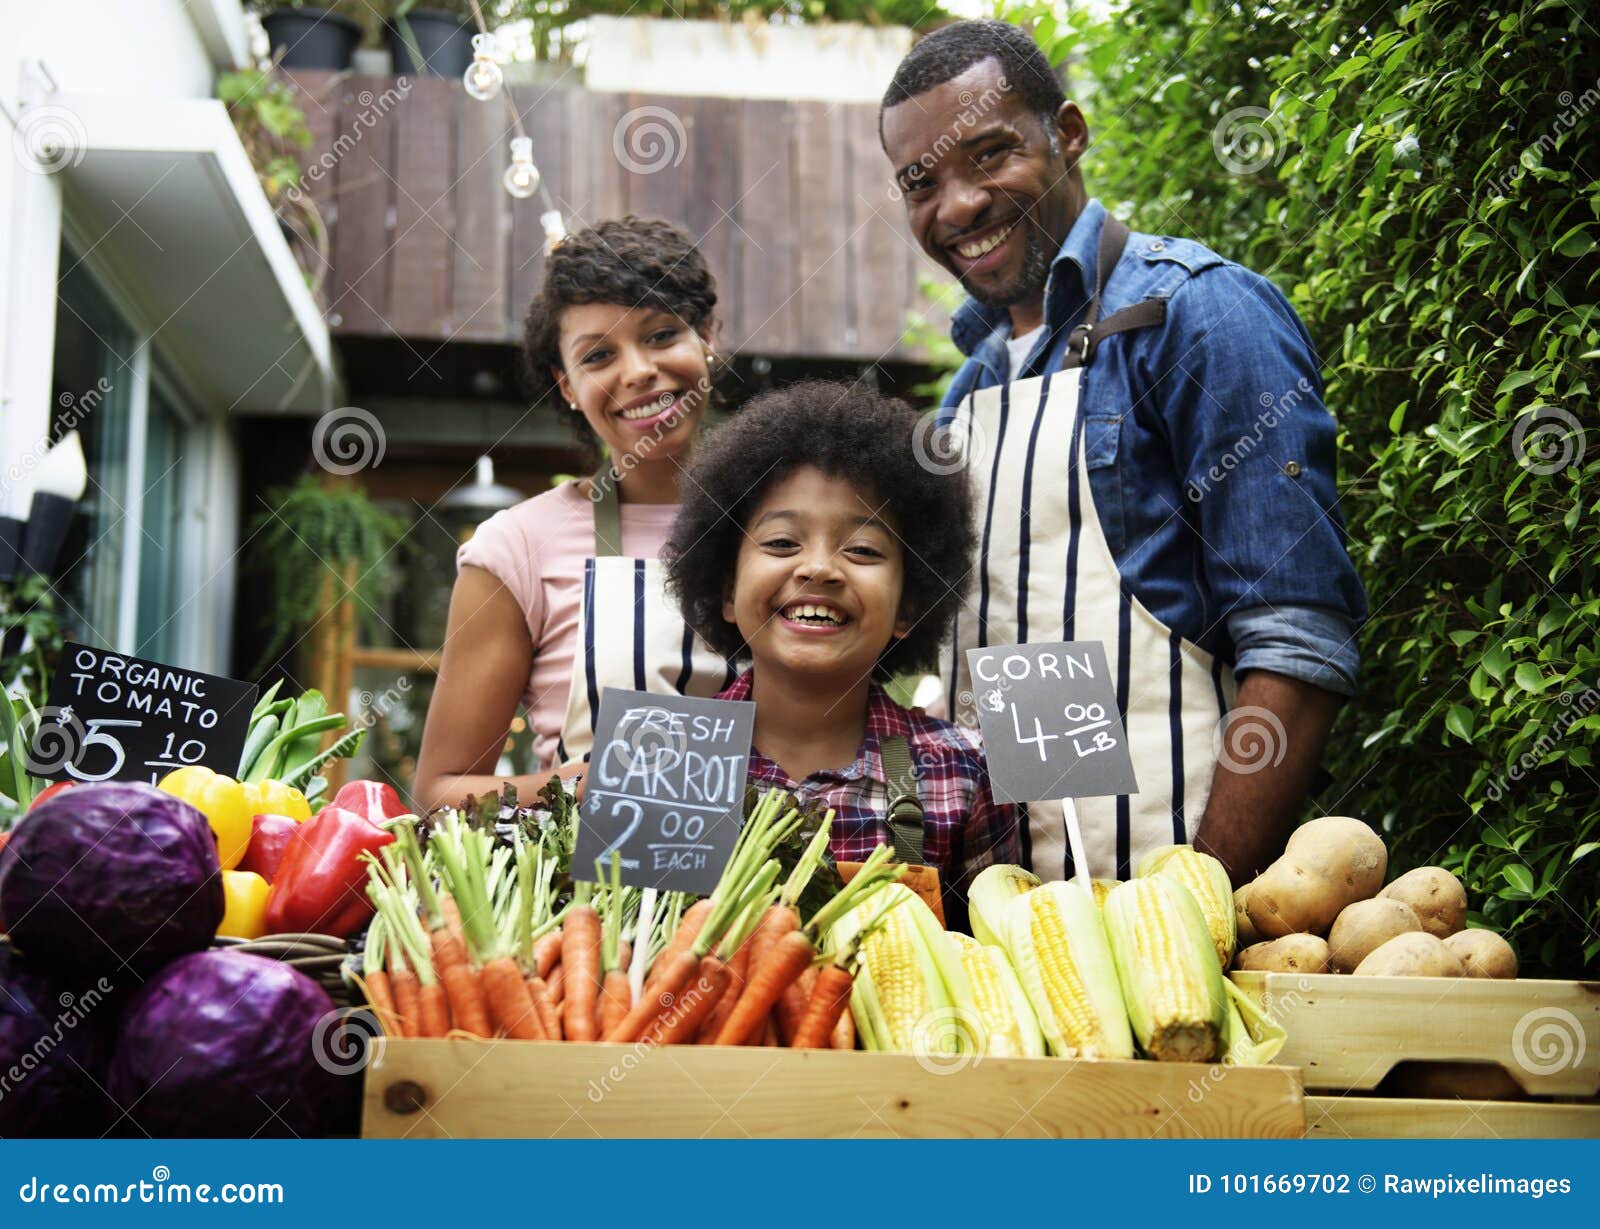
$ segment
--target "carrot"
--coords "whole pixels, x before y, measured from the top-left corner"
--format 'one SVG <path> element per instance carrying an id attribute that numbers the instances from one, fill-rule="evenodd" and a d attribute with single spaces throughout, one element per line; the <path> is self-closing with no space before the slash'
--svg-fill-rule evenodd
<path id="1" fill-rule="evenodd" d="M 460 934 L 452 930 L 447 926 L 440 926 L 430 932 L 434 965 L 442 977 L 445 970 L 451 967 L 466 967 L 469 963 L 466 949 Z M 440 898 L 448 901 L 449 896 Z"/>
<path id="2" fill-rule="evenodd" d="M 603 1035 L 601 1039 L 610 1042 L 631 1043 L 638 1039 L 662 1011 L 671 1009 L 700 966 L 700 957 L 692 949 L 676 954 L 657 980 L 653 989 L 648 989 L 633 1005 L 627 1014 L 612 1032 Z"/>
<path id="3" fill-rule="evenodd" d="M 717 955 L 709 954 L 701 959 L 698 966 L 699 974 L 667 1015 L 658 1017 L 652 1029 L 646 1032 L 644 1040 L 653 1044 L 678 1044 L 692 1041 L 697 1031 L 725 994 L 729 981 L 729 965 Z"/>
<path id="4" fill-rule="evenodd" d="M 563 938 L 560 930 L 555 930 L 541 937 L 535 944 L 534 953 L 538 977 L 548 979 L 553 969 L 561 957 Z"/>
<path id="5" fill-rule="evenodd" d="M 493 1022 L 509 1037 L 520 1040 L 546 1040 L 545 1031 L 537 1015 L 525 981 L 514 961 L 503 956 L 485 962 L 482 971 L 482 979 Z"/>
<path id="6" fill-rule="evenodd" d="M 801 922 L 797 904 L 827 848 L 833 816 L 830 810 L 793 868 L 776 903 L 766 910 L 750 939 L 749 971 L 763 967 L 775 945 L 787 935 L 799 931 Z M 803 1012 L 805 1000 L 801 998 L 790 1009 L 795 1023 Z M 751 992 L 748 972 L 740 998 Z M 784 1016 L 779 1014 L 780 1035 L 787 1036 L 783 1030 Z"/>
<path id="7" fill-rule="evenodd" d="M 542 978 L 535 977 L 525 979 L 529 992 L 542 1026 L 549 1040 L 562 1041 L 562 1034 L 560 1014 L 550 999 L 547 985 Z"/>
<path id="8" fill-rule="evenodd" d="M 766 1047 L 779 1047 L 781 1043 L 775 1018 L 770 1016 L 765 1020 L 763 1029 L 760 1033 L 756 1034 L 755 1039 L 745 1044 L 756 1044 Z"/>
<path id="9" fill-rule="evenodd" d="M 420 1003 L 420 985 L 417 975 L 405 964 L 397 951 L 390 953 L 389 959 L 391 968 L 388 977 L 392 990 L 397 1029 L 394 1035 L 405 1037 L 417 1037 L 421 1022 Z"/>
<path id="10" fill-rule="evenodd" d="M 835 1025 L 849 1002 L 854 979 L 849 970 L 835 965 L 828 965 L 818 973 L 804 1014 L 789 1043 L 794 1049 L 816 1049 L 829 1048 Z"/>
<path id="11" fill-rule="evenodd" d="M 852 1009 L 847 1005 L 835 1025 L 830 1038 L 830 1044 L 832 1049 L 852 1051 L 856 1048 L 856 1032 Z"/>
<path id="12" fill-rule="evenodd" d="M 654 989 L 659 974 L 671 969 L 674 959 L 692 947 L 715 906 L 710 897 L 696 902 L 685 913 L 674 935 L 653 963 L 644 985 L 645 997 Z"/>
<path id="13" fill-rule="evenodd" d="M 716 1045 L 739 1045 L 760 1029 L 764 1020 L 772 1014 L 784 990 L 809 966 L 815 955 L 811 941 L 804 932 L 795 931 L 778 940 L 760 966 L 752 965 L 744 993 L 718 1035 Z"/>
<path id="14" fill-rule="evenodd" d="M 563 1026 L 566 1039 L 574 1041 L 594 1041 L 598 1035 L 596 1010 L 600 983 L 600 948 L 602 935 L 599 914 L 588 904 L 590 884 L 580 883 L 576 887 L 574 907 L 568 913 L 562 928 L 562 965 L 567 971 L 567 991 L 563 1014 Z"/>
<path id="15" fill-rule="evenodd" d="M 449 1003 L 453 1026 L 457 1029 L 482 1038 L 491 1038 L 493 1034 L 486 998 L 480 977 L 465 962 L 444 967 L 439 973 Z"/>
<path id="16" fill-rule="evenodd" d="M 601 1036 L 608 1034 L 622 1021 L 632 1006 L 631 989 L 627 973 L 619 969 L 612 969 L 605 973 L 599 1000 L 599 1027 Z"/>
<path id="17" fill-rule="evenodd" d="M 391 975 L 384 969 L 388 942 L 383 919 L 377 916 L 369 928 L 363 955 L 363 981 L 368 999 L 381 1028 L 388 1036 L 404 1036 L 394 997 Z"/>
<path id="18" fill-rule="evenodd" d="M 816 967 L 809 967 L 781 994 L 776 1013 L 781 1037 L 786 1045 L 792 1046 L 802 1020 L 806 1013 L 818 976 Z"/>
<path id="19" fill-rule="evenodd" d="M 730 976 L 728 985 L 710 1016 L 706 1019 L 695 1040 L 697 1044 L 712 1044 L 729 1014 L 733 1011 L 744 985 L 751 956 L 751 941 L 748 937 L 736 950 L 728 963 Z"/>
<path id="20" fill-rule="evenodd" d="M 441 982 L 421 983 L 419 990 L 419 1012 L 420 1020 L 417 1035 L 426 1038 L 442 1038 L 449 1032 L 451 1025 L 447 996 Z"/>
<path id="21" fill-rule="evenodd" d="M 461 913 L 459 906 L 453 895 L 444 895 L 439 899 L 445 926 L 453 940 L 465 950 L 466 942 Z"/>
<path id="22" fill-rule="evenodd" d="M 565 967 L 558 962 L 554 967 L 547 981 L 547 995 L 554 1006 L 560 1007 L 565 997 Z"/>

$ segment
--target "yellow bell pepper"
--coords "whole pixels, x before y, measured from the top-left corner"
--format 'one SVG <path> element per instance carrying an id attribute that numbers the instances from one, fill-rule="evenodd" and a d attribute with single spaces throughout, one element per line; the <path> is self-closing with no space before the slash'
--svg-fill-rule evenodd
<path id="1" fill-rule="evenodd" d="M 268 933 L 265 915 L 270 886 L 261 875 L 251 872 L 224 870 L 223 875 L 225 913 L 217 931 L 217 935 L 245 939 L 257 939 Z"/>
<path id="2" fill-rule="evenodd" d="M 247 800 L 244 785 L 199 764 L 174 770 L 159 782 L 158 788 L 189 803 L 206 816 L 217 839 L 220 864 L 224 870 L 235 868 L 246 853 L 252 834 L 254 812 Z"/>
<path id="3" fill-rule="evenodd" d="M 258 782 L 246 782 L 242 785 L 251 816 L 262 814 L 284 815 L 299 822 L 305 822 L 311 818 L 311 809 L 302 792 L 277 780 L 268 779 Z"/>

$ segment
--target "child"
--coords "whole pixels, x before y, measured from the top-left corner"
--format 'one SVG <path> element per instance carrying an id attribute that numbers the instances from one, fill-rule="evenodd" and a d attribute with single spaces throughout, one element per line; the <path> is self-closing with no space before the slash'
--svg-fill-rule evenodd
<path id="1" fill-rule="evenodd" d="M 758 787 L 777 786 L 836 811 L 831 848 L 837 860 L 860 861 L 881 841 L 914 860 L 915 837 L 922 837 L 921 859 L 939 870 L 949 926 L 965 927 L 965 887 L 982 867 L 1021 859 L 1016 815 L 992 798 L 985 760 L 976 733 L 892 702 L 881 685 L 894 676 L 931 669 L 964 590 L 974 547 L 973 515 L 964 475 L 941 472 L 918 439 L 926 424 L 910 407 L 856 384 L 809 381 L 764 395 L 708 436 L 683 486 L 683 503 L 662 558 L 687 622 L 717 651 L 754 663 L 718 698 L 756 702 L 750 776 Z M 888 822 L 891 779 L 915 799 L 896 805 L 897 825 Z"/>

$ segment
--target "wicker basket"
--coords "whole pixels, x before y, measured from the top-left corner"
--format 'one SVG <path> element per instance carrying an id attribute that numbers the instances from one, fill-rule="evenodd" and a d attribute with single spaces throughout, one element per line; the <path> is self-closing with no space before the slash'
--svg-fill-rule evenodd
<path id="1" fill-rule="evenodd" d="M 365 1001 L 354 981 L 345 975 L 351 949 L 347 941 L 331 936 L 312 933 L 269 935 L 255 940 L 241 940 L 219 936 L 214 943 L 220 948 L 281 961 L 316 981 L 339 1008 L 352 1008 Z"/>

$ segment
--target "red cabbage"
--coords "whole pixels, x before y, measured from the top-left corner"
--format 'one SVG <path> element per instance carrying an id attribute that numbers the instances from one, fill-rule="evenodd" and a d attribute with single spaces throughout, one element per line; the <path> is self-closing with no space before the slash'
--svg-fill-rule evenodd
<path id="1" fill-rule="evenodd" d="M 107 1035 L 116 1014 L 110 982 L 103 978 L 83 987 L 48 975 L 28 963 L 8 944 L 0 941 L 0 1137 L 95 1136 L 111 1126 L 110 1104 L 103 1091 L 110 1048 Z"/>
<path id="2" fill-rule="evenodd" d="M 281 962 L 224 949 L 183 956 L 154 976 L 130 1001 L 120 1026 L 109 1074 L 109 1091 L 139 1130 L 158 1137 L 316 1136 L 326 1132 L 338 1090 L 337 1061 L 319 1053 L 339 1020 L 332 1001 L 317 983 Z"/>
<path id="3" fill-rule="evenodd" d="M 82 786 L 60 793 L 26 815 L 0 853 L 0 915 L 7 919 L 12 941 L 35 963 L 60 973 L 89 976 L 151 973 L 174 957 L 209 946 L 224 913 L 224 895 L 215 839 L 205 815 L 187 803 L 145 784 L 118 783 Z"/>

